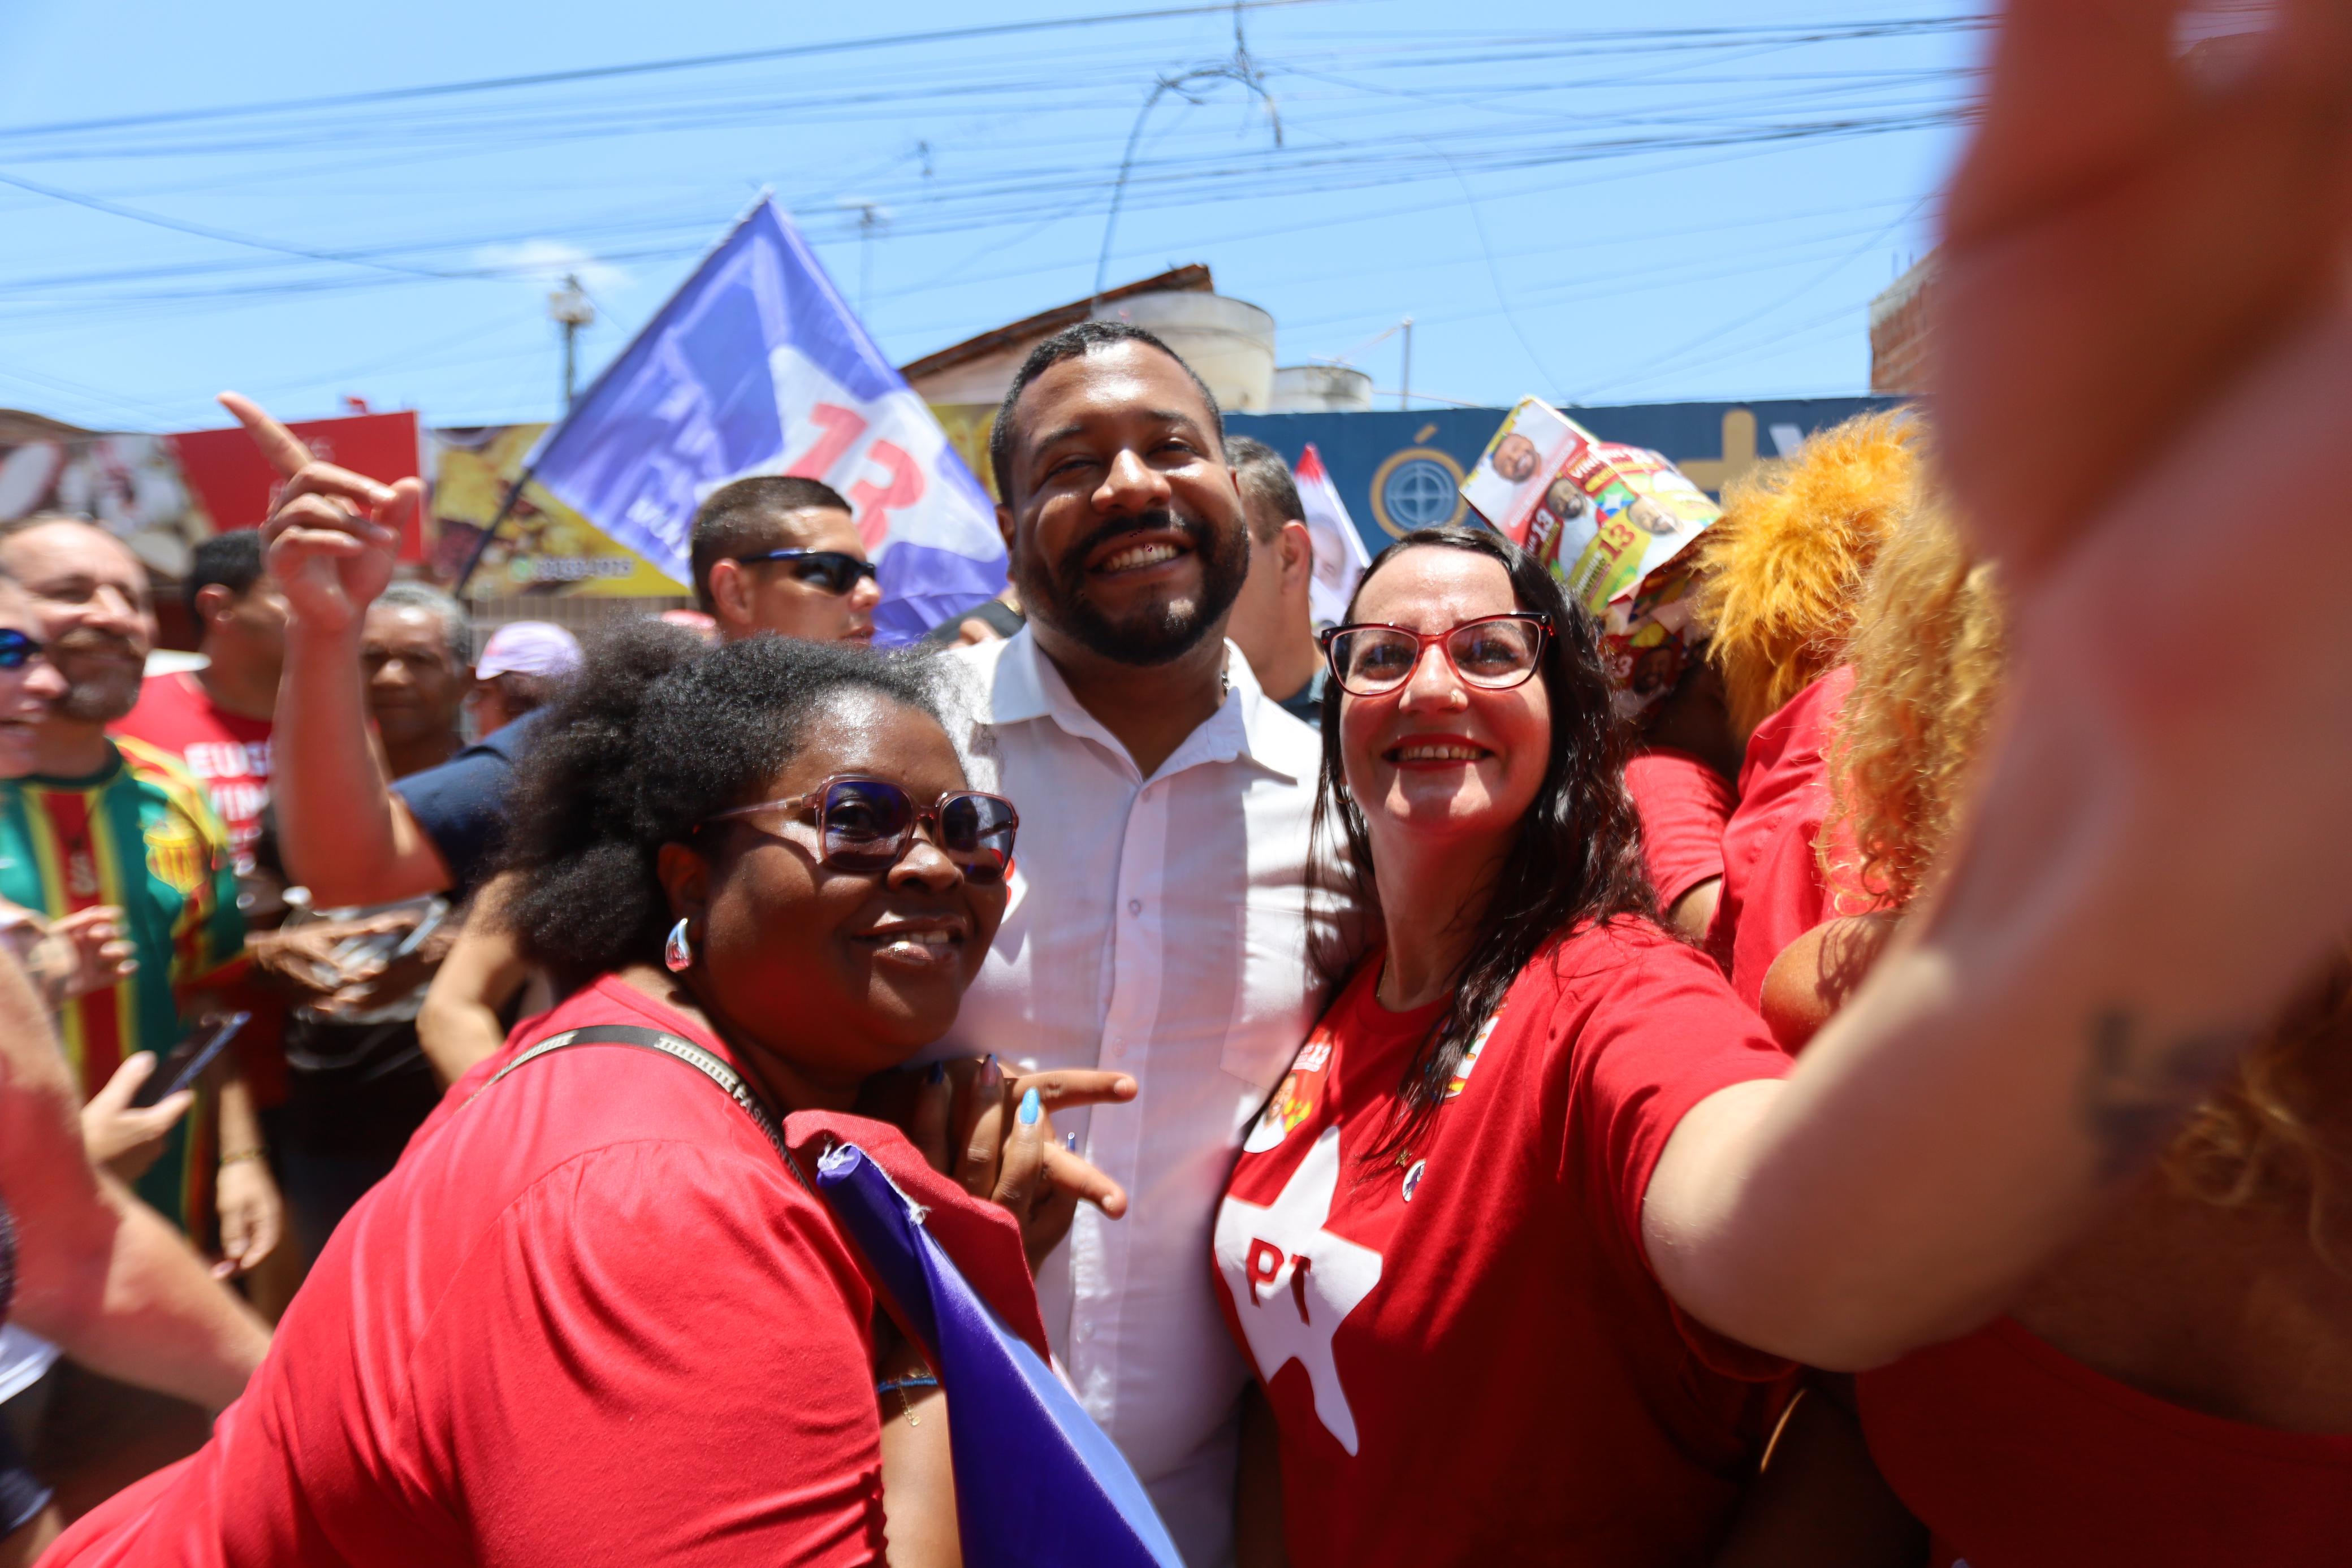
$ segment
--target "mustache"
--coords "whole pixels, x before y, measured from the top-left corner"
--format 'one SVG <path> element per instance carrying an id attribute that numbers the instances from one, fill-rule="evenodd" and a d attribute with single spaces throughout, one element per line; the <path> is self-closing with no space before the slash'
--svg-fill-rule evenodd
<path id="1" fill-rule="evenodd" d="M 1083 570 L 1083 562 L 1099 547 L 1123 536 L 1146 532 L 1174 532 L 1181 535 L 1196 552 L 1204 553 L 1207 531 L 1198 520 L 1163 506 L 1129 517 L 1110 519 L 1066 549 L 1057 564 L 1066 580 L 1075 581 Z"/>
<path id="2" fill-rule="evenodd" d="M 53 653 L 118 653 L 127 658 L 143 657 L 142 651 L 133 640 L 121 634 L 88 627 L 80 627 L 66 632 L 49 642 L 48 647 Z"/>

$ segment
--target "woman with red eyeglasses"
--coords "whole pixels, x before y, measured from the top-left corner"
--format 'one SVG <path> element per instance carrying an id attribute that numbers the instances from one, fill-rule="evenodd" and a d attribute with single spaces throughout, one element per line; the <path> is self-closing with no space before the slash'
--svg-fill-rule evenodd
<path id="1" fill-rule="evenodd" d="M 946 1030 L 1002 917 L 1018 817 L 1008 800 L 970 790 L 917 664 L 790 639 L 757 638 L 711 651 L 685 631 L 646 622 L 598 647 L 521 768 L 501 918 L 568 997 L 465 1077 L 328 1244 L 250 1388 L 198 1455 L 117 1497 L 68 1533 L 52 1561 L 71 1564 L 795 1563 L 948 1563 L 956 1556 L 944 1415 L 922 1366 L 877 1317 L 876 1292 L 824 1208 L 738 1100 L 765 1104 L 796 1154 L 814 1155 L 830 1137 L 857 1143 L 929 1212 L 926 1227 L 1007 1322 L 1042 1344 L 1023 1239 L 991 1196 L 1020 1214 L 1032 1252 L 1058 1239 L 1079 1192 L 1118 1209 L 1118 1192 L 1050 1141 L 1050 1107 L 1131 1094 L 1132 1081 L 1080 1072 L 1008 1089 L 1002 1155 L 958 1182 L 935 1174 L 902 1134 L 848 1112 L 867 1076 L 900 1063 Z"/>
<path id="2" fill-rule="evenodd" d="M 2292 0 L 2217 22 L 2183 5 L 2008 0 L 1990 38 L 1975 136 L 1944 195 L 1923 375 L 1937 416 L 1937 468 L 1972 548 L 1999 570 L 2013 657 L 1935 884 L 1853 995 L 1785 1069 L 1713 977 L 1669 949 L 1643 910 L 1588 632 L 1507 545 L 1444 533 L 1409 537 L 1371 564 L 1333 649 L 1319 802 L 1340 815 L 1386 936 L 1311 1039 L 1244 1149 L 1216 1228 L 1215 1263 L 1278 1428 L 1281 1550 L 1297 1564 L 1704 1563 L 1727 1515 L 1747 1414 L 1721 1376 L 1768 1371 L 1727 1343 L 1835 1370 L 1864 1370 L 1969 1334 L 2030 1291 L 2073 1240 L 2107 1218 L 2352 925 L 2352 508 L 2331 465 L 2352 441 L 2352 34 L 2341 4 Z M 2233 513 L 2230 559 L 2269 561 L 2255 611 L 2228 617 L 2226 665 L 2191 629 L 2217 624 L 2211 496 L 2248 473 L 2296 502 Z M 2246 1321 L 2181 1329 L 2222 1362 Z M 1548 637 L 1491 630 L 1528 612 L 1550 618 Z M 2104 1455 L 2117 1496 L 2137 1477 Z M 2068 1563 L 2121 1561 L 2091 1543 Z"/>
<path id="3" fill-rule="evenodd" d="M 1697 1561 L 1716 1541 L 1786 1399 L 1790 1364 L 1734 1343 L 1677 1311 L 1643 1260 L 1641 1207 L 1650 1175 L 1683 1113 L 1726 1087 L 1780 1076 L 1787 1062 L 1706 956 L 1662 930 L 1622 779 L 1623 752 L 1593 631 L 1539 563 L 1487 529 L 1440 528 L 1412 534 L 1371 563 L 1344 624 L 1323 633 L 1337 699 L 1326 705 L 1318 832 L 1336 827 L 1385 939 L 1350 977 L 1249 1134 L 1216 1224 L 1214 1248 L 1230 1327 L 1256 1369 L 1278 1433 L 1280 1512 L 1292 1563 L 1676 1563 Z M 1244 1536 L 1265 1530 L 1273 1466 L 1245 1475 Z"/>

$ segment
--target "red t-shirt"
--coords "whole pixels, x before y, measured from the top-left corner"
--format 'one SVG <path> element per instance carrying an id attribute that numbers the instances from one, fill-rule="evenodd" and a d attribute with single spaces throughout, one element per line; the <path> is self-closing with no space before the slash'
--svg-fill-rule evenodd
<path id="1" fill-rule="evenodd" d="M 1826 756 L 1836 717 L 1853 682 L 1852 666 L 1840 666 L 1814 682 L 1758 727 L 1748 747 L 1739 781 L 1738 803 L 1723 832 L 1724 882 L 1706 946 L 1732 979 L 1734 990 L 1751 1009 L 1759 1005 L 1765 974 L 1784 946 L 1824 919 L 1827 902 L 1813 852 L 1815 837 L 1829 808 Z"/>
<path id="2" fill-rule="evenodd" d="M 1724 874 L 1723 831 L 1738 800 L 1728 782 L 1696 755 L 1669 747 L 1650 747 L 1633 756 L 1626 764 L 1625 781 L 1640 819 L 1643 856 L 1662 909 L 1669 909 L 1696 885 Z"/>
<path id="3" fill-rule="evenodd" d="M 1644 923 L 1580 930 L 1528 966 L 1461 1068 L 1433 1122 L 1402 1158 L 1366 1159 L 1389 1132 L 1402 1074 L 1440 1008 L 1391 1014 L 1374 997 L 1379 960 L 1366 962 L 1312 1033 L 1247 1140 L 1216 1220 L 1214 1249 L 1228 1325 L 1255 1368 L 1278 1420 L 1289 1560 L 1298 1568 L 1455 1563 L 1685 1564 L 1703 1559 L 1751 1471 L 1782 1397 L 1787 1364 L 1729 1343 L 1680 1316 L 1649 1271 L 1640 1215 L 1654 1164 L 1685 1111 L 1723 1087 L 1783 1073 L 1788 1062 L 1705 956 Z"/>
<path id="4" fill-rule="evenodd" d="M 193 672 L 173 672 L 145 679 L 136 706 L 110 728 L 174 753 L 206 788 L 228 831 L 239 876 L 249 875 L 254 868 L 254 847 L 261 833 L 263 811 L 269 799 L 271 721 L 232 713 L 216 706 Z"/>
<path id="5" fill-rule="evenodd" d="M 786 1169 L 751 1118 L 701 1075 L 675 1060 L 630 1045 L 580 1045 L 532 1062 L 490 1089 L 482 1084 L 518 1051 L 562 1030 L 612 1021 L 664 1029 L 725 1056 L 718 1040 L 622 981 L 607 977 L 531 1023 L 453 1088 L 394 1169 L 341 1224 L 279 1327 L 265 1363 L 198 1455 L 137 1485 L 76 1525 L 53 1553 L 53 1563 L 268 1568 L 408 1568 L 418 1563 L 867 1564 L 882 1552 L 877 1407 L 871 1370 L 872 1291 L 819 1203 Z M 1043 1345 L 1012 1219 L 933 1174 L 896 1132 L 858 1117 L 791 1117 L 787 1134 L 830 1126 L 866 1148 L 910 1197 L 931 1207 L 929 1227 L 1015 1328 Z"/>
<path id="6" fill-rule="evenodd" d="M 2165 1402 L 2098 1374 L 2007 1320 L 1958 1340 L 1917 1353 L 1857 1380 L 1863 1416 L 1873 1456 L 1906 1505 L 1933 1531 L 1933 1568 L 2079 1568 L 2087 1563 L 2157 1568 L 2340 1563 L 2352 1556 L 2352 1437 L 2283 1432 L 2208 1416 Z"/>

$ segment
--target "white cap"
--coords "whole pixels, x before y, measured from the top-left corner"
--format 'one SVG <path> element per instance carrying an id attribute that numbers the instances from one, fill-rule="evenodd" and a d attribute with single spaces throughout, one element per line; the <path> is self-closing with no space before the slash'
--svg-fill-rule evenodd
<path id="1" fill-rule="evenodd" d="M 490 635 L 477 663 L 476 675 L 485 680 L 509 672 L 545 677 L 566 676 L 579 668 L 583 657 L 580 644 L 570 632 L 549 622 L 524 621 L 503 623 Z"/>

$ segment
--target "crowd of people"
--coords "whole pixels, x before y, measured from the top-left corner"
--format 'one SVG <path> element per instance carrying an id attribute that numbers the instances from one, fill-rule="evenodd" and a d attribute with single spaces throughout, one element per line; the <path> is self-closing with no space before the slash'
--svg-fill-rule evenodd
<path id="1" fill-rule="evenodd" d="M 1311 620 L 1312 545 L 1281 455 L 1226 432 L 1208 385 L 1150 332 L 1098 320 L 1049 337 L 1016 371 L 988 441 L 1011 586 L 905 652 L 871 648 L 879 585 L 847 500 L 812 478 L 742 478 L 709 496 L 692 528 L 694 611 L 570 632 L 509 622 L 476 648 L 463 607 L 394 569 L 419 495 L 320 463 L 257 404 L 225 398 L 284 479 L 268 524 L 206 541 L 182 586 L 205 663 L 144 676 L 156 632 L 145 570 L 101 526 L 45 516 L 0 537 L 0 1561 L 97 1564 L 956 1563 L 969 1547 L 956 1478 L 993 1427 L 813 1180 L 820 1153 L 852 1143 L 896 1185 L 940 1254 L 1083 1408 L 1184 1563 L 1967 1564 L 2331 1563 L 2352 1537 L 2352 1277 L 2341 1192 L 2352 1143 L 2352 858 L 2335 818 L 2352 784 L 2352 538 L 2329 465 L 2352 438 L 2352 330 L 2340 266 L 2352 207 L 2352 34 L 2336 5 L 2300 0 L 2223 74 L 2179 53 L 2165 8 L 2013 0 L 1995 47 L 1981 127 L 1948 196 L 1933 398 L 1825 431 L 1735 483 L 1690 559 L 1701 656 L 1647 706 L 1627 701 L 1594 621 L 1541 561 L 1475 522 L 1407 533 L 1370 561 L 1337 623 Z M 2215 529 L 2263 570 L 2258 603 L 2216 576 Z M 2217 514 L 2247 471 L 2293 503 Z M 2244 183 L 2285 169 L 2305 195 L 2252 201 Z"/>

